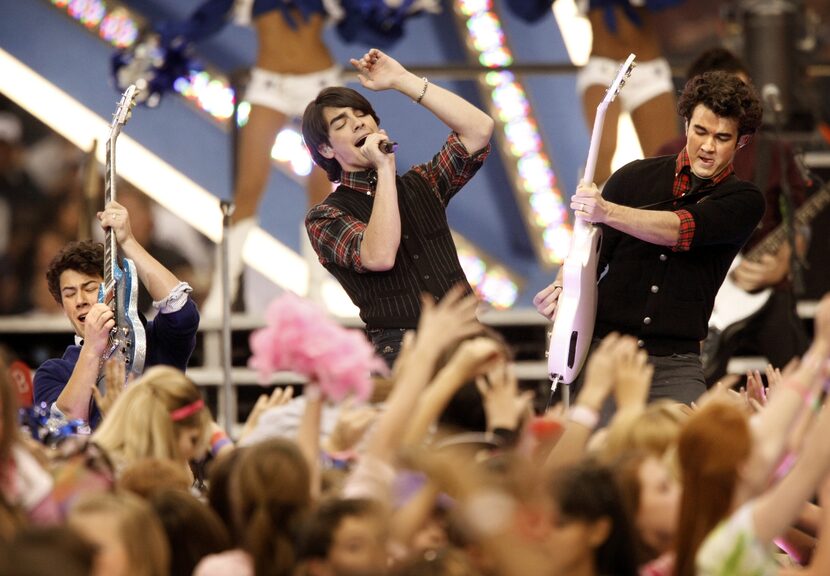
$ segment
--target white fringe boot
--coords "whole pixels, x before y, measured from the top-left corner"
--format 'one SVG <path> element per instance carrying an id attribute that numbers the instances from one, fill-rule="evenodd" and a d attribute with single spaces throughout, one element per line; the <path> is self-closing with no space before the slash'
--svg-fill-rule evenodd
<path id="1" fill-rule="evenodd" d="M 244 269 L 244 263 L 242 259 L 243 248 L 249 232 L 257 226 L 257 219 L 252 217 L 241 221 L 231 226 L 228 235 L 228 258 L 230 302 L 233 303 L 239 288 L 240 277 Z M 222 284 L 221 248 L 221 244 L 217 244 L 217 257 L 214 262 L 214 268 L 211 280 L 210 291 L 202 307 L 202 316 L 206 318 L 221 318 L 223 313 Z"/>

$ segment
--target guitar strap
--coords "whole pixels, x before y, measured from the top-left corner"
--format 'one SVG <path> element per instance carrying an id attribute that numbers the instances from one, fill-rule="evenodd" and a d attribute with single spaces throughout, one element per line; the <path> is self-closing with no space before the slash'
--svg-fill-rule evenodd
<path id="1" fill-rule="evenodd" d="M 680 202 L 682 207 L 696 202 L 711 193 L 714 187 L 700 187 L 708 181 L 691 176 L 699 182 L 693 184 L 692 191 L 680 197 L 673 197 L 649 204 L 633 207 L 637 209 L 649 209 Z M 725 183 L 737 179 L 734 173 L 718 184 Z"/>

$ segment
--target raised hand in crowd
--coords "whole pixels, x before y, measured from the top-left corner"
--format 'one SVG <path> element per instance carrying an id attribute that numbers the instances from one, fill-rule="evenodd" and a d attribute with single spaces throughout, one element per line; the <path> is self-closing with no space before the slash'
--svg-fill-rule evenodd
<path id="1" fill-rule="evenodd" d="M 92 387 L 92 395 L 102 414 L 105 418 L 114 403 L 129 383 L 133 381 L 132 374 L 128 381 L 126 377 L 126 368 L 123 362 L 116 358 L 111 358 L 105 362 L 105 372 L 104 376 L 105 390 L 103 394 L 96 385 Z"/>
<path id="2" fill-rule="evenodd" d="M 249 414 L 239 435 L 238 442 L 242 443 L 247 436 L 256 428 L 262 415 L 270 409 L 279 406 L 285 405 L 293 398 L 294 390 L 291 386 L 275 388 L 270 395 L 265 394 L 261 394 L 258 398 L 254 406 Z"/>
<path id="3" fill-rule="evenodd" d="M 487 431 L 502 430 L 516 432 L 522 423 L 530 414 L 531 404 L 534 392 L 532 390 L 520 392 L 513 367 L 509 365 L 502 365 L 490 370 L 485 374 L 476 378 L 476 383 L 483 400 L 485 413 L 487 418 Z"/>

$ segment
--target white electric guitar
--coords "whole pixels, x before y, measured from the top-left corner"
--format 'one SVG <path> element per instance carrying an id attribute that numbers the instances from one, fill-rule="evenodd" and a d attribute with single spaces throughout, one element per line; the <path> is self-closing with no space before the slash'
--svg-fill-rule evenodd
<path id="1" fill-rule="evenodd" d="M 590 344 L 595 322 L 597 301 L 597 267 L 602 235 L 600 228 L 576 217 L 569 253 L 563 264 L 563 287 L 559 298 L 548 350 L 548 368 L 553 391 L 560 381 L 567 385 L 573 382 L 583 366 Z M 585 171 L 582 181 L 592 183 L 607 108 L 614 100 L 635 66 L 635 54 L 630 54 L 620 68 L 614 80 L 608 88 L 604 98 L 597 108 Z M 564 399 L 567 407 L 569 400 L 567 393 Z"/>
<path id="2" fill-rule="evenodd" d="M 729 360 L 721 355 L 725 341 L 731 338 L 756 314 L 767 304 L 773 290 L 769 288 L 753 293 L 748 292 L 738 286 L 732 279 L 732 272 L 744 259 L 753 262 L 759 261 L 763 255 L 776 253 L 787 240 L 788 226 L 784 222 L 778 226 L 746 254 L 735 258 L 726 277 L 717 294 L 709 323 L 709 333 L 705 342 L 703 360 L 706 373 L 717 368 L 721 363 Z M 806 225 L 830 204 L 830 185 L 826 185 L 813 194 L 793 215 L 795 222 L 801 225 Z"/>

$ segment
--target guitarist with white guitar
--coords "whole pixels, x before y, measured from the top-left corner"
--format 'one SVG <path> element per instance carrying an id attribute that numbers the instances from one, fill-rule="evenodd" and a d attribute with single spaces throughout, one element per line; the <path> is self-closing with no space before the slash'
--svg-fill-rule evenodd
<path id="1" fill-rule="evenodd" d="M 809 339 L 803 323 L 796 313 L 796 298 L 791 277 L 792 253 L 787 231 L 782 225 L 788 209 L 784 197 L 789 196 L 796 225 L 796 247 L 800 259 L 806 252 L 808 222 L 830 203 L 830 189 L 819 190 L 806 200 L 806 185 L 791 148 L 787 143 L 772 134 L 762 132 L 735 155 L 734 168 L 739 178 L 754 181 L 765 196 L 766 210 L 761 222 L 734 263 L 716 298 L 715 305 L 709 324 L 710 332 L 703 349 L 704 369 L 709 386 L 725 375 L 729 359 L 734 355 L 762 356 L 775 366 L 784 367 L 793 357 L 802 355 L 808 347 Z M 687 70 L 687 79 L 708 71 L 719 70 L 733 74 L 746 83 L 751 84 L 748 67 L 734 54 L 721 46 L 703 51 Z M 674 139 L 662 146 L 660 154 L 677 153 L 686 143 Z M 761 92 L 769 97 L 769 84 Z"/>
<path id="2" fill-rule="evenodd" d="M 108 144 L 106 207 L 96 215 L 113 250 L 106 250 L 104 245 L 91 241 L 71 242 L 53 258 L 47 269 L 46 278 L 50 292 L 67 316 L 76 334 L 74 345 L 68 347 L 62 358 L 49 359 L 39 367 L 34 377 L 34 401 L 50 407 L 52 424 L 58 425 L 65 420 L 82 420 L 94 430 L 103 415 L 93 397 L 100 400 L 110 386 L 104 387 L 105 361 L 124 364 L 125 374 L 138 377 L 146 366 L 165 364 L 185 370 L 194 346 L 200 316 L 195 304 L 189 297 L 191 286 L 182 282 L 139 244 L 132 233 L 128 211 L 115 200 L 115 139 L 128 114 L 124 106 L 130 106 L 126 92 L 116 114 Z M 145 323 L 135 309 L 138 279 L 148 291 L 158 312 L 154 320 Z"/>
<path id="3" fill-rule="evenodd" d="M 761 123 L 762 109 L 755 91 L 727 73 L 709 73 L 687 83 L 678 103 L 678 112 L 685 119 L 687 143 L 681 154 L 634 161 L 612 174 L 601 195 L 595 184 L 582 182 L 570 202 L 576 218 L 601 227 L 603 234 L 597 265 L 596 317 L 593 330 L 594 343 L 613 332 L 633 335 L 655 368 L 649 399 L 669 398 L 689 404 L 706 389 L 699 353 L 716 293 L 733 259 L 761 219 L 764 211 L 764 199 L 754 184 L 742 181 L 733 175 L 732 162 L 737 149 L 749 139 Z M 561 268 L 557 280 L 537 294 L 533 304 L 545 317 L 555 318 L 560 300 L 570 296 L 566 273 Z"/>

